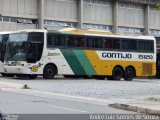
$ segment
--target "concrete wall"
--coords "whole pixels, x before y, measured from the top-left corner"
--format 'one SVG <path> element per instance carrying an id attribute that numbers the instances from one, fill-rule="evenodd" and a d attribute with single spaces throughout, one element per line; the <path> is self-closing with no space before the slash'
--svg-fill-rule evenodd
<path id="1" fill-rule="evenodd" d="M 112 5 L 111 1 L 104 1 L 104 3 L 103 4 L 93 3 L 85 3 L 84 1 L 84 21 L 82 22 L 86 23 L 99 24 L 109 25 L 112 25 Z"/>
<path id="2" fill-rule="evenodd" d="M 8 21 L 8 22 L 4 21 L 0 21 L 0 30 L 4 31 L 5 30 L 16 30 L 30 28 L 39 28 L 43 27 L 50 29 L 54 29 L 54 28 L 58 29 L 58 24 L 60 28 L 64 28 L 60 25 L 63 23 L 73 27 L 83 27 L 87 25 L 97 29 L 112 30 L 110 31 L 115 32 L 126 34 L 132 33 L 133 34 L 151 34 L 156 36 L 160 36 L 160 12 L 156 8 L 150 5 L 149 5 L 148 9 L 145 4 L 141 4 L 125 2 L 118 0 L 0 0 L 0 16 L 4 17 L 7 16 L 11 18 L 20 18 L 29 19 L 35 22 L 31 23 L 33 24 L 28 24 Z M 54 24 L 48 24 L 42 25 L 43 21 L 47 22 L 50 20 Z M 38 18 L 40 23 L 38 24 Z M 43 10 L 43 14 L 41 14 Z M 121 31 L 118 30 L 123 30 Z"/>
<path id="3" fill-rule="evenodd" d="M 66 21 L 70 21 L 77 22 L 77 1 L 75 0 L 45 0 L 44 3 L 44 15 L 45 19 L 51 20 Z"/>
<path id="4" fill-rule="evenodd" d="M 30 17 L 37 17 L 38 15 L 38 9 L 37 9 L 38 7 L 37 0 L 0 0 L 0 11 L 1 15 L 6 16 L 6 15 L 9 16 L 24 17 L 24 16 L 28 18 L 28 17 L 32 18 Z"/>
<path id="5" fill-rule="evenodd" d="M 149 25 L 151 29 L 160 29 L 160 11 L 152 7 L 150 9 L 149 17 L 150 15 L 150 20 Z"/>
<path id="6" fill-rule="evenodd" d="M 143 28 L 144 26 L 144 10 L 142 6 L 140 5 L 134 4 L 124 3 L 126 4 L 122 3 L 119 3 L 119 7 L 118 20 L 118 25 L 121 26 L 139 28 Z M 136 8 L 137 7 L 139 8 Z"/>

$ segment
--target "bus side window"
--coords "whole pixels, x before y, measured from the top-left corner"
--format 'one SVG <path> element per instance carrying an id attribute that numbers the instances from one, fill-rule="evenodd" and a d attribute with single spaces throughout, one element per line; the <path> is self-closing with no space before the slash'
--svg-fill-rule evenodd
<path id="1" fill-rule="evenodd" d="M 112 40 L 110 39 L 105 39 L 104 42 L 104 48 L 109 49 L 113 48 L 112 47 Z"/>
<path id="2" fill-rule="evenodd" d="M 130 40 L 122 39 L 121 40 L 121 49 L 124 50 L 129 50 L 130 48 Z"/>
<path id="3" fill-rule="evenodd" d="M 154 46 L 153 41 L 146 41 L 145 44 L 145 50 L 149 52 L 154 52 L 153 46 L 153 44 Z"/>
<path id="4" fill-rule="evenodd" d="M 137 40 L 130 40 L 130 44 L 129 47 L 130 45 L 130 50 L 132 50 L 136 51 L 137 49 Z"/>
<path id="5" fill-rule="evenodd" d="M 85 46 L 84 42 L 85 43 L 84 39 L 85 41 L 84 37 L 78 37 L 76 38 L 77 42 L 76 47 L 84 47 Z"/>
<path id="6" fill-rule="evenodd" d="M 143 40 L 139 40 L 138 43 L 138 50 L 142 52 L 146 51 L 145 50 L 145 41 Z"/>
<path id="7" fill-rule="evenodd" d="M 47 46 L 50 47 L 55 45 L 55 35 L 51 34 L 48 34 L 47 37 Z"/>
<path id="8" fill-rule="evenodd" d="M 102 38 L 95 38 L 93 39 L 92 40 L 92 48 L 102 48 Z"/>
<path id="9" fill-rule="evenodd" d="M 65 37 L 63 35 L 49 34 L 48 33 L 47 40 L 47 45 L 48 47 L 59 46 L 65 46 Z"/>
<path id="10" fill-rule="evenodd" d="M 61 35 L 57 35 L 56 37 L 56 41 L 55 45 L 58 46 L 65 46 L 65 36 Z"/>
<path id="11" fill-rule="evenodd" d="M 67 45 L 71 47 L 75 47 L 77 40 L 76 42 L 75 37 L 71 36 L 69 36 L 65 39 L 67 40 Z"/>
<path id="12" fill-rule="evenodd" d="M 92 48 L 92 38 L 88 37 L 86 37 L 86 47 L 88 48 Z"/>
<path id="13" fill-rule="evenodd" d="M 120 49 L 120 40 L 118 39 L 113 39 L 113 43 L 112 41 L 113 45 L 113 49 Z"/>

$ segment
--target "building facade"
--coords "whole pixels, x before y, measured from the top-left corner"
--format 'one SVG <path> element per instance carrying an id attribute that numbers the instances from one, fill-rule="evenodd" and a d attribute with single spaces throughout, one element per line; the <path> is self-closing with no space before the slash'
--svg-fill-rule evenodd
<path id="1" fill-rule="evenodd" d="M 138 35 L 154 35 L 157 39 L 157 48 L 160 48 L 160 10 L 156 9 L 156 5 L 160 0 L 0 0 L 0 31 L 8 31 L 26 29 L 57 29 L 68 27 L 73 27 L 89 29 L 93 29 L 108 30 L 116 34 L 120 34 L 131 35 L 129 34 Z"/>

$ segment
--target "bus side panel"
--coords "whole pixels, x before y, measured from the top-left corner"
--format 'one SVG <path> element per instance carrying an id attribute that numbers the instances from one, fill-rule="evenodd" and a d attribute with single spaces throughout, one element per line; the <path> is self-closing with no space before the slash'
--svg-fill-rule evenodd
<path id="1" fill-rule="evenodd" d="M 75 75 L 86 75 L 86 74 L 81 64 L 78 59 L 74 53 L 72 49 L 61 49 L 61 51 L 66 60 L 70 66 Z"/>
<path id="2" fill-rule="evenodd" d="M 91 75 L 96 75 L 96 72 L 89 61 L 83 50 L 73 50 L 73 51 L 79 62 L 84 70 L 86 74 L 90 76 Z"/>
<path id="3" fill-rule="evenodd" d="M 97 75 L 104 75 L 102 71 L 103 71 L 102 68 L 103 70 L 102 65 L 103 67 L 103 61 L 99 59 L 99 58 L 95 50 L 85 50 L 85 53 L 88 58 L 88 59 L 92 65 L 92 66 L 96 72 Z"/>
<path id="4" fill-rule="evenodd" d="M 62 74 L 60 75 L 65 74 L 70 75 L 74 75 L 74 74 L 70 66 L 62 53 L 60 49 L 49 49 L 51 50 L 47 50 L 48 55 L 47 56 L 47 60 L 45 57 L 41 60 L 44 62 L 44 66 L 49 63 L 53 63 L 57 66 L 58 70 L 58 74 Z M 42 72 L 43 74 L 43 71 Z"/>

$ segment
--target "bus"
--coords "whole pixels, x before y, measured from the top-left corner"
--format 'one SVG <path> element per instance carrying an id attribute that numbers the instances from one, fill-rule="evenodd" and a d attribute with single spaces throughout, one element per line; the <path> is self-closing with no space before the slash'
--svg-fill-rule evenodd
<path id="1" fill-rule="evenodd" d="M 18 31 L 9 35 L 9 40 L 7 41 L 6 48 L 4 67 L 5 73 L 9 74 L 20 75 L 24 75 L 28 76 L 33 79 L 37 77 L 38 75 L 42 75 L 44 79 L 51 79 L 55 77 L 55 75 L 62 75 L 65 77 L 79 77 L 83 78 L 90 77 L 98 79 L 119 80 L 123 78 L 128 81 L 131 81 L 134 77 L 149 76 L 155 76 L 156 72 L 156 42 L 154 37 L 150 36 L 128 36 L 114 35 L 107 31 L 89 30 L 70 28 L 66 29 L 58 30 L 26 30 Z"/>
<path id="2" fill-rule="evenodd" d="M 6 43 L 8 39 L 9 35 L 11 32 L 5 31 L 7 32 L 0 32 L 0 73 L 2 76 L 13 77 L 12 75 L 8 75 L 4 73 L 4 69 L 3 65 L 5 52 Z"/>

